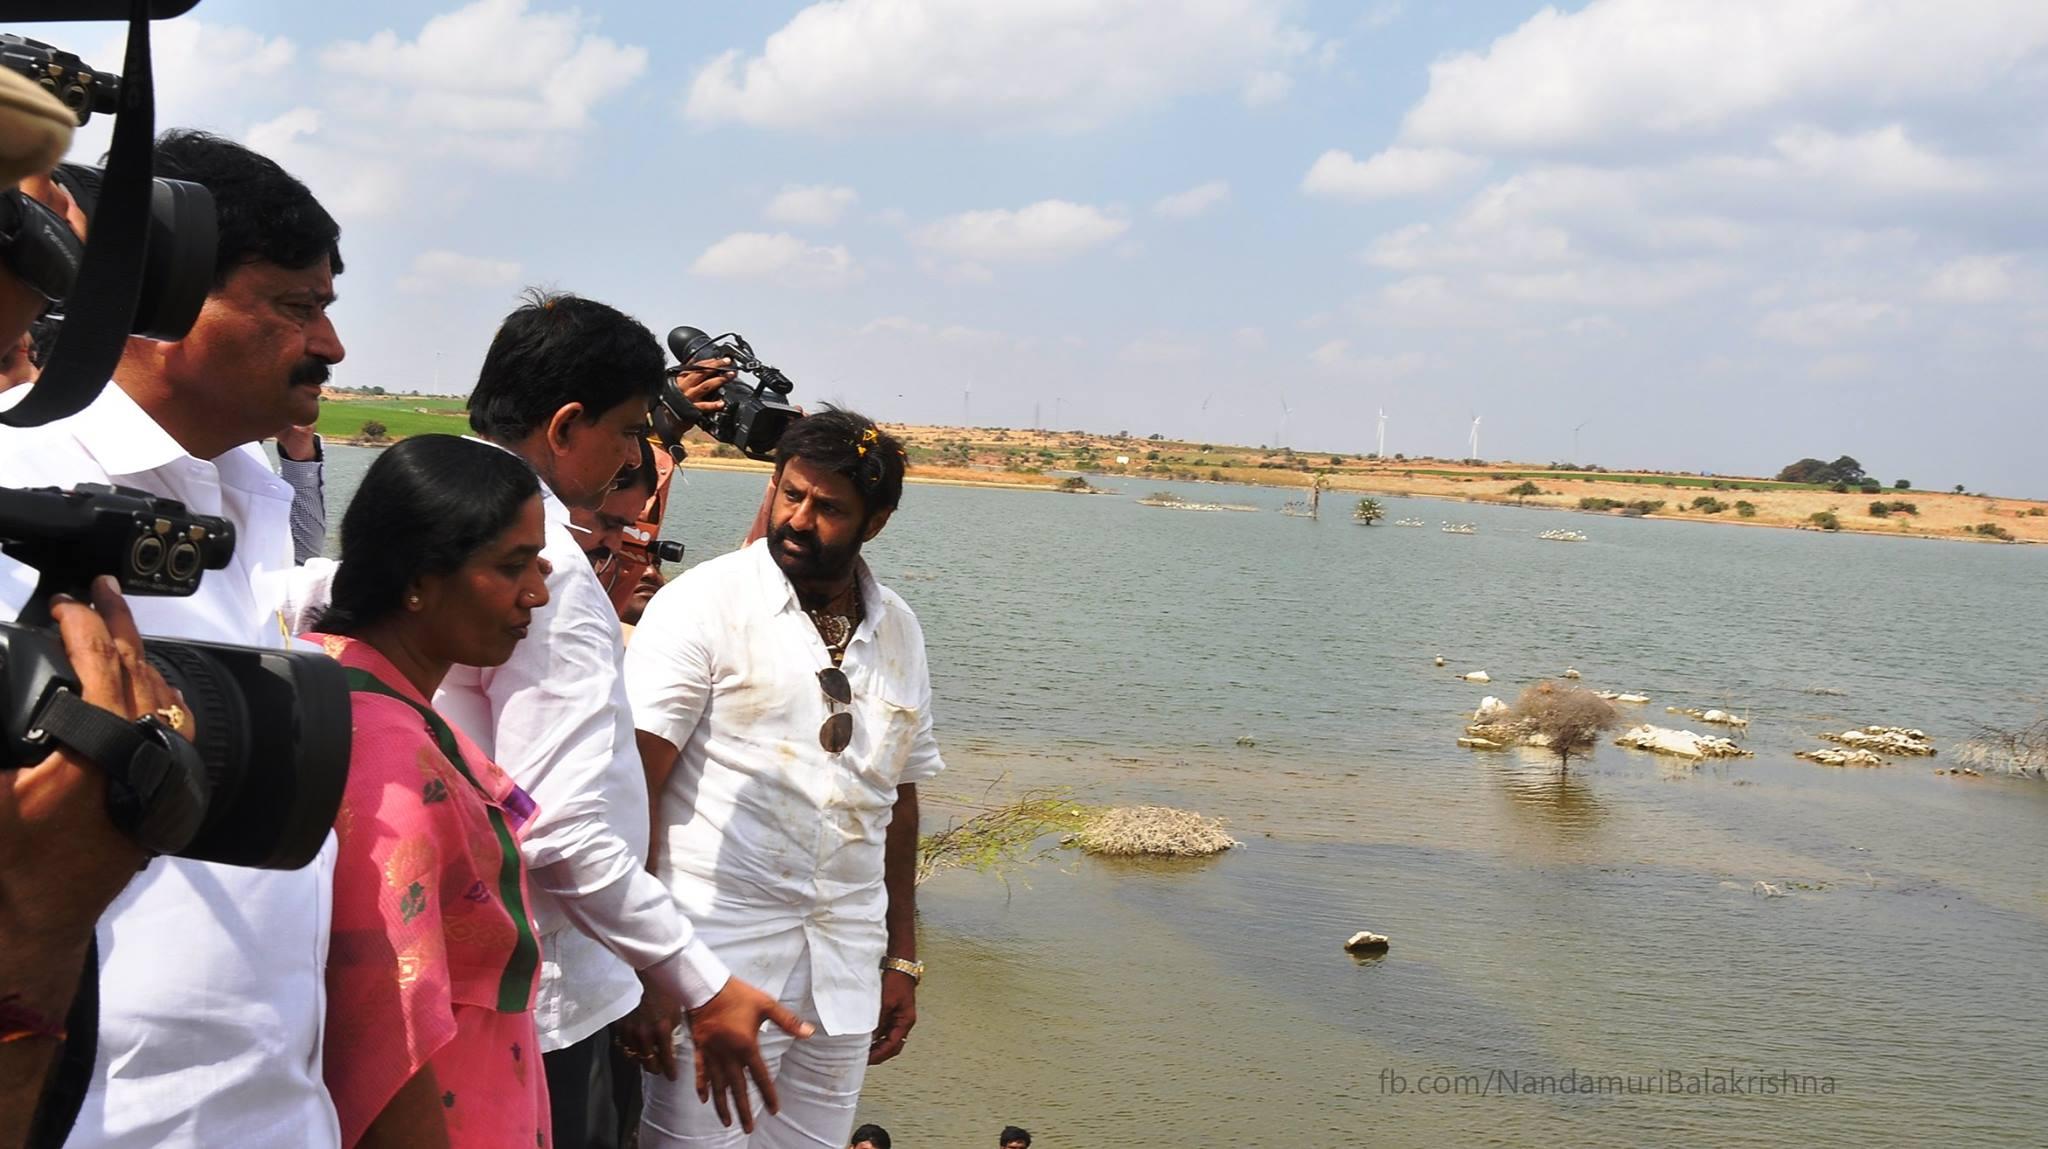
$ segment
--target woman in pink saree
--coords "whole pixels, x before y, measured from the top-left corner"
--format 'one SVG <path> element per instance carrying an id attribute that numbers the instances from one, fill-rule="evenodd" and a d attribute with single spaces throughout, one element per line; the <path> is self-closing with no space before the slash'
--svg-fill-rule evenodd
<path id="1" fill-rule="evenodd" d="M 392 446 L 372 465 L 346 515 L 332 601 L 313 635 L 349 672 L 353 713 L 351 771 L 339 817 L 324 1072 L 347 1146 L 464 1147 L 546 1146 L 550 1125 L 545 1079 L 531 1011 L 541 963 L 516 836 L 535 810 L 529 798 L 464 735 L 434 713 L 429 700 L 452 664 L 495 666 L 507 659 L 546 595 L 541 501 L 537 478 L 523 461 L 493 446 L 449 436 L 422 436 Z"/>

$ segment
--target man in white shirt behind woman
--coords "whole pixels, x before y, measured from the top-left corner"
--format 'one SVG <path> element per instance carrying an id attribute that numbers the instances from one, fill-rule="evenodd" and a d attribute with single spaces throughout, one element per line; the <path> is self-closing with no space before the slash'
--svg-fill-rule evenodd
<path id="1" fill-rule="evenodd" d="M 604 304 L 572 295 L 535 292 L 502 323 L 485 356 L 468 407 L 475 435 L 524 459 L 542 479 L 548 603 L 534 612 L 528 636 L 498 668 L 455 667 L 433 702 L 533 797 L 539 809 L 520 842 L 534 894 L 544 967 L 536 1008 L 558 1149 L 597 1149 L 620 1143 L 619 1111 L 633 1109 L 638 1078 L 616 1083 L 609 1075 L 611 1024 L 636 1007 L 671 1030 L 690 1009 L 693 1023 L 727 1036 L 712 1055 L 720 1072 L 744 1073 L 765 1020 L 797 1033 L 803 1025 L 770 997 L 735 976 L 699 938 L 670 893 L 646 868 L 649 800 L 622 682 L 620 621 L 570 525 L 569 508 L 598 506 L 622 468 L 639 463 L 651 404 L 663 380 L 665 357 L 655 337 L 639 322 Z M 716 389 L 717 375 L 699 371 L 677 381 L 692 399 Z"/>

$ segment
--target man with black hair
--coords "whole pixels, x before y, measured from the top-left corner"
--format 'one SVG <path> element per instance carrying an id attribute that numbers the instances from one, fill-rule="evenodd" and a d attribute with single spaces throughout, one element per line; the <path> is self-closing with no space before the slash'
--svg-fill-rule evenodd
<path id="1" fill-rule="evenodd" d="M 870 1123 L 859 1126 L 853 1130 L 847 1149 L 892 1149 L 892 1140 L 887 1130 L 878 1125 Z"/>
<path id="2" fill-rule="evenodd" d="M 714 1069 L 691 1086 L 649 1080 L 641 1146 L 764 1147 L 846 1145 L 866 1068 L 898 1055 L 916 1020 L 915 991 L 924 969 L 916 960 L 914 877 L 918 820 L 917 785 L 944 769 L 932 731 L 931 690 L 921 627 L 904 601 L 874 579 L 859 555 L 892 518 L 901 496 L 906 458 L 898 441 L 858 414 L 829 408 L 793 423 L 778 446 L 766 537 L 737 552 L 700 564 L 654 595 L 626 655 L 627 689 L 649 785 L 657 798 L 655 866 L 720 959 L 748 974 L 821 1032 L 806 1042 L 764 1034 L 759 1056 L 773 1084 L 760 1090 L 770 1114 L 755 1122 L 742 1080 Z"/>
<path id="3" fill-rule="evenodd" d="M 999 1135 L 999 1149 L 1029 1149 L 1032 1143 L 1032 1135 L 1026 1130 L 1016 1125 L 1009 1125 L 1004 1128 Z"/>
<path id="4" fill-rule="evenodd" d="M 208 187 L 218 211 L 216 269 L 206 303 L 187 335 L 173 343 L 130 338 L 111 383 L 84 412 L 39 428 L 0 430 L 0 484 L 14 487 L 114 483 L 181 501 L 194 512 L 228 518 L 237 534 L 229 567 L 208 573 L 191 597 L 136 598 L 129 606 L 146 634 L 277 647 L 289 642 L 279 616 L 292 568 L 291 489 L 272 472 L 257 443 L 317 417 L 321 383 L 345 351 L 327 314 L 340 271 L 339 227 L 306 187 L 273 162 L 235 143 L 195 131 L 170 131 L 156 141 L 155 173 Z M 99 920 L 100 990 L 97 1060 L 71 1146 L 336 1146 L 340 1132 L 323 1081 L 324 968 L 329 942 L 333 843 L 298 872 L 260 870 L 161 857 L 149 861 Z M 33 591 L 37 575 L 14 561 L 0 558 L 0 618 L 14 618 Z"/>
<path id="5" fill-rule="evenodd" d="M 669 892 L 646 868 L 650 808 L 622 683 L 620 622 L 571 528 L 569 507 L 596 507 L 623 468 L 639 464 L 651 404 L 663 380 L 665 357 L 645 326 L 605 304 L 567 294 L 534 292 L 503 321 L 486 354 L 468 408 L 476 435 L 523 458 L 543 479 L 549 602 L 534 612 L 529 637 L 501 667 L 452 669 L 434 702 L 533 797 L 539 810 L 522 835 L 544 961 L 535 1011 L 548 1079 L 556 1149 L 619 1145 L 621 1111 L 632 1112 L 639 1074 L 612 1066 L 610 1025 L 643 1003 L 650 1026 L 625 1041 L 626 1051 L 674 1073 L 672 1033 L 684 1008 L 700 1023 L 743 1036 L 720 1047 L 719 1072 L 743 1073 L 764 1020 L 798 1033 L 802 1024 L 767 995 L 734 977 L 695 933 Z M 717 378 L 681 381 L 692 399 L 716 387 Z"/>

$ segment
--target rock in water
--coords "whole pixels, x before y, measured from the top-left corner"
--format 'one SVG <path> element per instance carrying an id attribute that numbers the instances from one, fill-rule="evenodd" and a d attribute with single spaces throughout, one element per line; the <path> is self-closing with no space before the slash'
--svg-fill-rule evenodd
<path id="1" fill-rule="evenodd" d="M 1385 953 L 1389 950 L 1390 942 L 1388 937 L 1367 931 L 1361 930 L 1349 938 L 1344 944 L 1345 952 L 1353 954 L 1370 954 Z"/>
<path id="2" fill-rule="evenodd" d="M 1633 728 L 1616 739 L 1616 745 L 1694 761 L 1715 758 L 1749 757 L 1753 756 L 1730 740 L 1686 730 L 1676 730 L 1645 724 Z"/>

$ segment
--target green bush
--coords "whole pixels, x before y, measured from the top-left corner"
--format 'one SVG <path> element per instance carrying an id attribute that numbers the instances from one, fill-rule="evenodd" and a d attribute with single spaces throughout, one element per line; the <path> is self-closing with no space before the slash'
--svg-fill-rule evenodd
<path id="1" fill-rule="evenodd" d="M 1883 489 L 1881 484 L 1876 480 L 1872 479 L 1868 479 L 1860 485 L 1861 494 L 1872 495 L 1880 493 Z"/>
<path id="2" fill-rule="evenodd" d="M 1746 518 L 1754 518 L 1757 513 L 1757 507 L 1752 503 L 1744 499 L 1733 504 L 1739 517 Z"/>
<path id="3" fill-rule="evenodd" d="M 2048 509 L 2037 506 L 2028 509 L 2024 514 L 2028 517 L 2041 517 L 2048 516 Z"/>
<path id="4" fill-rule="evenodd" d="M 1692 507 L 1708 515 L 1718 514 L 1728 509 L 1726 504 L 1712 496 L 1698 496 L 1692 502 Z"/>
<path id="5" fill-rule="evenodd" d="M 1624 504 L 1617 500 L 1603 497 L 1584 497 L 1579 500 L 1578 506 L 1581 510 L 1596 511 L 1606 511 L 1621 508 Z"/>
<path id="6" fill-rule="evenodd" d="M 388 429 L 384 423 L 375 420 L 365 421 L 361 428 L 361 436 L 364 440 L 372 442 L 380 441 L 386 438 L 388 434 Z"/>
<path id="7" fill-rule="evenodd" d="M 1882 501 L 1873 501 L 1869 506 L 1869 516 L 1879 518 L 1886 518 L 1890 513 L 1890 508 L 1888 504 Z"/>
<path id="8" fill-rule="evenodd" d="M 1916 503 L 1900 500 L 1894 500 L 1885 505 L 1890 512 L 1917 516 L 1919 512 Z"/>
<path id="9" fill-rule="evenodd" d="M 1850 489 L 1849 485 L 1845 482 L 1839 482 L 1833 483 L 1829 489 L 1835 493 L 1842 494 L 1848 493 Z"/>
<path id="10" fill-rule="evenodd" d="M 2008 530 L 1996 524 L 1986 522 L 1964 529 L 1976 535 L 2006 541 L 2013 541 L 2014 537 Z"/>
<path id="11" fill-rule="evenodd" d="M 1842 526 L 1836 513 L 1830 510 L 1813 513 L 1808 519 L 1811 524 L 1825 531 L 1839 531 Z"/>
<path id="12" fill-rule="evenodd" d="M 1626 509 L 1644 515 L 1653 514 L 1663 509 L 1667 504 L 1662 500 L 1636 500 L 1626 504 Z"/>
<path id="13" fill-rule="evenodd" d="M 1510 495 L 1526 498 L 1533 495 L 1540 495 L 1543 491 L 1532 481 L 1525 481 L 1509 489 L 1505 492 Z"/>
<path id="14" fill-rule="evenodd" d="M 1911 489 L 1911 482 L 1907 479 L 1902 478 L 1895 480 L 1893 485 L 1896 490 L 1907 490 Z"/>

